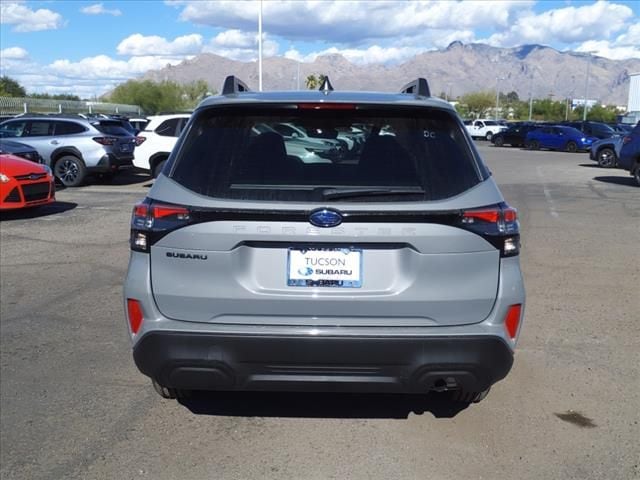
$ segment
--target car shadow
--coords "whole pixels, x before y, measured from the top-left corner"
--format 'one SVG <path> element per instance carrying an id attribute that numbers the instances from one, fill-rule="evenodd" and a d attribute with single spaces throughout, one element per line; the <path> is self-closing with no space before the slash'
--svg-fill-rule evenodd
<path id="1" fill-rule="evenodd" d="M 626 176 L 597 176 L 592 179 L 600 182 L 627 186 L 634 187 L 638 187 L 633 177 L 629 176 L 625 177 Z"/>
<path id="2" fill-rule="evenodd" d="M 591 168 L 604 169 L 600 165 L 596 163 L 591 163 L 587 164 L 585 163 L 581 163 L 583 164 L 579 164 L 578 166 L 586 168 Z"/>
<path id="3" fill-rule="evenodd" d="M 436 418 L 452 418 L 468 407 L 468 403 L 453 402 L 447 393 L 431 393 L 427 395 L 343 393 L 256 392 L 193 392 L 191 397 L 178 401 L 193 413 L 199 415 L 255 417 L 335 418 L 374 419 L 406 419 L 412 413 L 419 415 L 429 412 Z"/>
<path id="4" fill-rule="evenodd" d="M 93 179 L 88 182 L 90 184 L 104 185 L 123 186 L 138 184 L 148 182 L 153 179 L 148 173 L 134 169 L 129 169 L 118 172 L 116 175 L 110 176 L 96 174 Z"/>
<path id="5" fill-rule="evenodd" d="M 57 201 L 53 203 L 36 207 L 32 207 L 15 210 L 9 210 L 0 212 L 0 221 L 7 221 L 27 219 L 44 217 L 59 214 L 77 207 L 77 203 Z"/>

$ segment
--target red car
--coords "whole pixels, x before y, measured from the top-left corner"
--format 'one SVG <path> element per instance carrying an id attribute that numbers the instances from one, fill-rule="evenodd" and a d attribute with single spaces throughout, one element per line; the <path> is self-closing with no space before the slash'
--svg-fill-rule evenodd
<path id="1" fill-rule="evenodd" d="M 0 154 L 0 210 L 16 209 L 44 205 L 55 201 L 55 187 L 54 178 L 49 167 L 45 165 L 36 163 L 10 154 Z"/>

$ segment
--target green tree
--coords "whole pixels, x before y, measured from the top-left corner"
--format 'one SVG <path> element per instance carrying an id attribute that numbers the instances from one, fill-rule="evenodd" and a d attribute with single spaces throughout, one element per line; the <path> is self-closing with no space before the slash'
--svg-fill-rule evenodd
<path id="1" fill-rule="evenodd" d="M 148 114 L 155 114 L 162 112 L 177 111 L 183 109 L 185 101 L 181 87 L 176 82 L 166 81 L 158 83 L 148 80 L 130 80 L 118 86 L 117 86 L 111 94 L 109 100 L 114 103 L 118 103 L 138 105 Z"/>
<path id="2" fill-rule="evenodd" d="M 491 107 L 495 105 L 495 95 L 491 92 L 472 92 L 461 97 L 460 101 L 466 108 L 468 114 L 477 118 L 483 116 L 486 111 Z"/>
<path id="3" fill-rule="evenodd" d="M 319 86 L 319 81 L 315 74 L 311 74 L 306 77 L 305 82 L 307 89 L 314 90 L 318 88 Z"/>
<path id="4" fill-rule="evenodd" d="M 5 76 L 0 77 L 0 96 L 9 97 L 26 97 L 26 89 L 15 80 L 5 75 Z"/>
<path id="5" fill-rule="evenodd" d="M 595 105 L 588 110 L 587 115 L 588 120 L 604 122 L 608 123 L 612 123 L 616 121 L 617 112 L 615 107 L 604 107 L 600 105 Z"/>
<path id="6" fill-rule="evenodd" d="M 559 121 L 564 120 L 566 112 L 566 106 L 564 101 L 554 101 L 548 98 L 543 99 L 538 99 L 533 102 L 533 115 L 535 119 L 546 121 Z"/>
<path id="7" fill-rule="evenodd" d="M 198 103 L 208 95 L 212 94 L 213 91 L 205 80 L 200 79 L 182 86 L 183 95 L 182 93 L 183 104 L 186 109 L 191 109 L 196 107 Z"/>

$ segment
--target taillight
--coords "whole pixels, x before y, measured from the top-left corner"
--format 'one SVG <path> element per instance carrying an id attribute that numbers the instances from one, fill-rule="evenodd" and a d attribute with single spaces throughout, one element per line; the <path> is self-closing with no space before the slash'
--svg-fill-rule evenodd
<path id="1" fill-rule="evenodd" d="M 137 334 L 143 322 L 143 318 L 142 309 L 138 300 L 132 299 L 127 299 L 127 315 L 131 331 L 134 335 Z"/>
<path id="2" fill-rule="evenodd" d="M 514 340 L 516 339 L 520 322 L 521 316 L 521 305 L 519 304 L 510 306 L 505 317 L 504 324 L 505 330 L 511 339 Z"/>
<path id="3" fill-rule="evenodd" d="M 520 247 L 519 224 L 517 218 L 517 211 L 505 204 L 500 204 L 489 207 L 464 211 L 461 215 L 460 225 L 464 228 L 480 235 L 486 240 L 500 250 L 502 257 L 508 257 L 518 255 Z"/>
<path id="4" fill-rule="evenodd" d="M 132 250 L 148 253 L 152 245 L 168 233 L 191 223 L 192 217 L 190 210 L 186 207 L 155 202 L 146 198 L 143 202 L 134 206 L 132 216 L 130 245 Z"/>
<path id="5" fill-rule="evenodd" d="M 98 143 L 102 145 L 109 146 L 115 145 L 117 141 L 117 138 L 113 137 L 93 137 L 93 140 Z"/>
<path id="6" fill-rule="evenodd" d="M 623 144 L 627 144 L 627 143 L 631 142 L 632 139 L 631 136 L 624 136 L 622 142 Z"/>
<path id="7" fill-rule="evenodd" d="M 136 136 L 135 139 L 136 146 L 139 146 L 146 141 L 147 138 L 142 136 Z"/>

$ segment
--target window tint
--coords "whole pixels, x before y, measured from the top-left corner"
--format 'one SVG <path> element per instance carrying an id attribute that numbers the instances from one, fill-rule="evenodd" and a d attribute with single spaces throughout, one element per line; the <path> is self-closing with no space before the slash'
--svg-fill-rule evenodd
<path id="1" fill-rule="evenodd" d="M 92 122 L 92 125 L 98 130 L 103 133 L 108 135 L 123 136 L 130 136 L 132 133 L 125 129 L 120 121 L 107 120 L 107 121 Z"/>
<path id="2" fill-rule="evenodd" d="M 73 122 L 56 121 L 54 122 L 55 126 L 55 135 L 65 135 L 78 134 L 86 131 L 87 129 L 83 126 L 77 123 Z"/>
<path id="3" fill-rule="evenodd" d="M 0 125 L 0 137 L 19 137 L 25 135 L 26 125 L 26 121 L 9 121 Z"/>
<path id="4" fill-rule="evenodd" d="M 55 122 L 49 121 L 44 121 L 37 120 L 39 121 L 31 121 L 29 131 L 27 136 L 31 137 L 38 136 L 49 136 L 53 134 L 53 123 Z"/>
<path id="5" fill-rule="evenodd" d="M 168 136 L 175 137 L 179 136 L 178 131 L 177 133 L 178 128 L 178 124 L 181 119 L 179 118 L 174 118 L 172 119 L 168 119 L 163 122 L 156 128 L 155 133 L 162 136 Z"/>
<path id="6" fill-rule="evenodd" d="M 461 126 L 453 114 L 438 109 L 369 107 L 345 111 L 281 108 L 251 109 L 245 108 L 213 108 L 199 113 L 178 153 L 171 176 L 177 182 L 197 193 L 214 197 L 252 200 L 313 201 L 328 199 L 326 192 L 332 189 L 374 188 L 388 190 L 407 188 L 413 193 L 409 195 L 389 193 L 373 197 L 352 197 L 345 201 L 421 201 L 447 198 L 461 193 L 475 185 L 487 176 L 485 168 L 477 164 L 467 144 Z M 322 131 L 323 135 L 339 137 L 335 139 L 305 137 L 285 139 L 276 129 L 283 124 L 290 124 L 308 131 Z"/>

